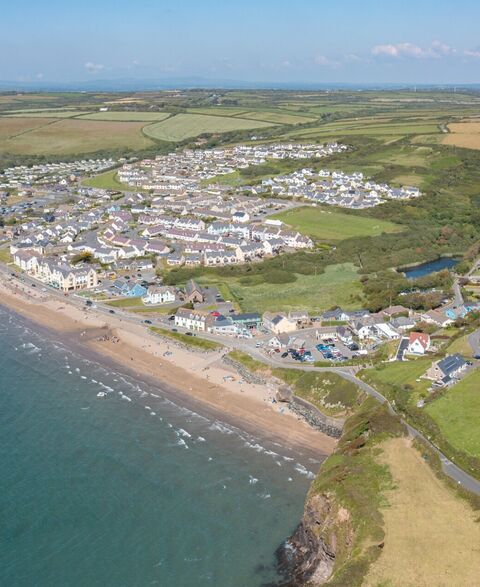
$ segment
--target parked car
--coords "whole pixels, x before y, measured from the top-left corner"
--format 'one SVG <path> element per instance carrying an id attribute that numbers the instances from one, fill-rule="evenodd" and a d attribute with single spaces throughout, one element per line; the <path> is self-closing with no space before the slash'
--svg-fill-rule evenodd
<path id="1" fill-rule="evenodd" d="M 152 324 L 152 321 L 148 319 L 145 319 L 144 322 L 146 324 Z"/>
<path id="2" fill-rule="evenodd" d="M 283 352 L 285 353 L 282 353 L 281 357 L 284 358 L 288 357 L 289 353 L 287 352 Z"/>
<path id="3" fill-rule="evenodd" d="M 193 333 L 191 332 L 186 332 L 186 335 L 189 336 L 193 336 Z"/>
<path id="4" fill-rule="evenodd" d="M 114 314 L 116 312 L 112 309 L 110 309 L 109 312 L 110 314 Z"/>

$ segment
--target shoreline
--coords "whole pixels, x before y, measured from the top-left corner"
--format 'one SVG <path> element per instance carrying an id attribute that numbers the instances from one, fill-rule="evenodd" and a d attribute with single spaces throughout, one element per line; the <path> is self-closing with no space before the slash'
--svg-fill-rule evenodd
<path id="1" fill-rule="evenodd" d="M 157 389 L 161 395 L 178 404 L 232 426 L 252 436 L 315 460 L 320 464 L 336 448 L 335 440 L 310 426 L 287 409 L 271 402 L 274 392 L 273 388 L 243 382 L 237 373 L 221 361 L 226 349 L 207 353 L 201 353 L 181 348 L 171 341 L 166 341 L 138 326 L 121 320 L 116 316 L 99 315 L 94 311 L 81 309 L 69 303 L 52 299 L 25 286 L 12 290 L 2 281 L 0 287 L 1 303 L 9 312 L 14 312 L 44 331 L 48 338 L 56 338 L 69 349 L 84 357 Z M 165 352 L 172 354 L 164 357 Z"/>

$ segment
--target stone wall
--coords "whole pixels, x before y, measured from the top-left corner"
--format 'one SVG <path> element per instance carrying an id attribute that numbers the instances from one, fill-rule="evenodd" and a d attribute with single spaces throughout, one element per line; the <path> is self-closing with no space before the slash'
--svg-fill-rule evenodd
<path id="1" fill-rule="evenodd" d="M 305 400 L 294 395 L 289 403 L 289 406 L 292 411 L 306 420 L 309 425 L 334 438 L 340 438 L 343 429 L 344 421 L 343 419 L 337 419 L 327 416 L 312 404 Z"/>

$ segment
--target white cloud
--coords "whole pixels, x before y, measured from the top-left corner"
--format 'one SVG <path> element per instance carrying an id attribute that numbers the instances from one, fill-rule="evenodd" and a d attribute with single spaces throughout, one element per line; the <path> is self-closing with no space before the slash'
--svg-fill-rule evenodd
<path id="1" fill-rule="evenodd" d="M 477 58 L 480 58 L 480 50 L 466 50 L 462 53 L 466 56 L 469 57 Z"/>
<path id="2" fill-rule="evenodd" d="M 404 43 L 377 45 L 371 49 L 371 53 L 376 56 L 399 58 L 405 57 L 409 58 L 426 59 L 437 59 L 451 56 L 458 55 L 458 51 L 447 44 L 439 40 L 435 40 L 427 47 L 421 47 L 408 42 Z"/>
<path id="3" fill-rule="evenodd" d="M 322 55 L 316 55 L 314 58 L 314 62 L 318 65 L 323 65 L 321 66 L 329 65 L 332 63 L 330 61 L 326 56 Z"/>
<path id="4" fill-rule="evenodd" d="M 436 40 L 432 42 L 430 50 L 431 50 L 433 56 L 442 56 L 451 55 L 457 52 L 456 50 L 441 41 Z"/>
<path id="5" fill-rule="evenodd" d="M 352 53 L 345 55 L 345 59 L 346 61 L 357 62 L 362 61 L 362 58 L 356 54 Z"/>
<path id="6" fill-rule="evenodd" d="M 38 80 L 42 80 L 44 78 L 44 74 L 42 73 L 38 73 L 37 72 L 36 77 Z"/>
<path id="7" fill-rule="evenodd" d="M 371 51 L 373 55 L 380 56 L 387 56 L 397 58 L 404 56 L 419 58 L 425 56 L 425 52 L 419 46 L 409 43 L 400 43 L 398 44 L 393 44 L 377 45 L 373 47 Z"/>
<path id="8" fill-rule="evenodd" d="M 84 65 L 85 69 L 90 73 L 98 73 L 105 70 L 106 69 L 105 65 L 91 62 L 86 62 Z"/>

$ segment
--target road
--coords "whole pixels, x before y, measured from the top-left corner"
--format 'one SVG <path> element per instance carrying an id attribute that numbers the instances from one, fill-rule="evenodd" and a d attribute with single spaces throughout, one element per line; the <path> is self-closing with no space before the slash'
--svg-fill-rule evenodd
<path id="1" fill-rule="evenodd" d="M 246 339 L 240 339 L 229 337 L 222 337 L 208 333 L 201 333 L 202 338 L 222 343 L 228 348 L 239 350 L 247 353 L 254 358 L 273 367 L 280 367 L 307 371 L 334 372 L 345 379 L 355 384 L 361 389 L 381 403 L 386 405 L 390 413 L 394 415 L 397 413 L 389 401 L 373 387 L 357 377 L 353 369 L 348 367 L 316 367 L 311 365 L 286 363 L 279 358 L 265 354 Z M 458 467 L 450 460 L 420 432 L 401 418 L 412 438 L 420 438 L 437 453 L 441 461 L 443 472 L 468 491 L 480 495 L 480 481 L 476 479 Z M 25 275 L 12 270 L 0 263 L 0 275 L 7 279 L 16 279 L 11 275 L 12 271 L 22 283 L 29 286 L 34 285 L 38 290 L 44 285 Z M 63 303 L 68 302 L 85 309 L 85 300 L 74 295 L 66 296 L 61 292 L 48 288 L 48 295 Z M 135 324 L 142 324 L 145 319 L 117 308 L 115 314 L 120 315 L 122 319 Z M 94 310 L 105 314 L 111 313 L 111 309 L 97 302 Z M 172 324 L 167 320 L 152 319 L 152 322 L 159 324 L 165 328 L 172 329 Z M 480 329 L 468 337 L 473 337 L 475 344 L 480 345 Z"/>
<path id="2" fill-rule="evenodd" d="M 455 307 L 459 307 L 463 305 L 464 303 L 463 294 L 462 296 L 461 287 L 459 281 L 457 277 L 454 279 L 453 288 L 455 304 Z"/>
<path id="3" fill-rule="evenodd" d="M 471 346 L 473 354 L 475 357 L 480 356 L 480 329 L 478 329 L 468 336 L 468 341 L 470 346 Z"/>

